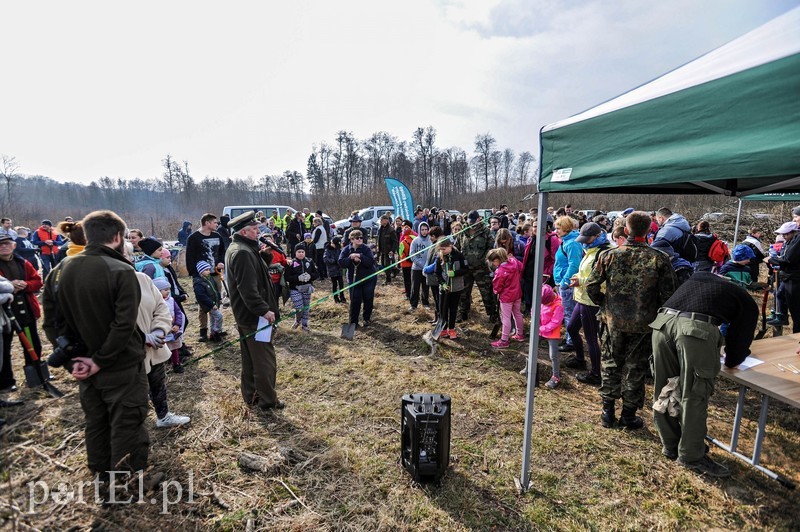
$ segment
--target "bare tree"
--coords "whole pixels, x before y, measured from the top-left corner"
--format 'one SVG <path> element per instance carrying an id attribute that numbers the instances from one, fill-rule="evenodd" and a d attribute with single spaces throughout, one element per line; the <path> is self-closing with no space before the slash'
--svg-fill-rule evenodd
<path id="1" fill-rule="evenodd" d="M 516 166 L 517 181 L 519 185 L 526 185 L 528 180 L 531 165 L 536 161 L 531 152 L 525 151 L 518 155 Z"/>
<path id="2" fill-rule="evenodd" d="M 2 201 L 1 205 L 4 213 L 8 213 L 12 207 L 13 201 L 13 192 L 16 182 L 19 177 L 17 173 L 20 167 L 15 157 L 4 154 L 0 156 L 0 176 L 4 185 L 5 191 L 5 196 Z"/>
<path id="3" fill-rule="evenodd" d="M 489 185 L 489 173 L 491 161 L 491 154 L 496 143 L 496 139 L 488 132 L 487 133 L 478 135 L 475 138 L 475 151 L 478 155 L 479 159 L 478 164 L 482 166 L 484 182 L 484 189 L 488 189 Z"/>
<path id="4" fill-rule="evenodd" d="M 502 164 L 503 186 L 507 188 L 509 186 L 514 167 L 514 163 L 515 155 L 513 150 L 506 148 L 502 153 Z"/>

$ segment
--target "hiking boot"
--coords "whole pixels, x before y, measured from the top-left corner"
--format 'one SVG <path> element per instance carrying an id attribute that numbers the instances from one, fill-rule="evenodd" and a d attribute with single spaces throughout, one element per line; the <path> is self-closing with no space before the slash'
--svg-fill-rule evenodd
<path id="1" fill-rule="evenodd" d="M 206 328 L 201 328 L 200 330 L 200 334 L 199 341 L 202 342 L 208 342 L 208 337 L 207 332 L 208 334 L 208 329 Z"/>
<path id="2" fill-rule="evenodd" d="M 564 366 L 571 369 L 586 369 L 586 363 L 585 359 L 571 358 L 564 362 Z"/>
<path id="3" fill-rule="evenodd" d="M 574 345 L 565 343 L 558 348 L 559 352 L 573 352 L 576 350 L 575 349 Z"/>
<path id="4" fill-rule="evenodd" d="M 512 336 L 511 339 L 519 342 L 523 342 L 527 340 L 527 337 L 522 334 L 516 334 Z"/>
<path id="5" fill-rule="evenodd" d="M 545 383 L 545 386 L 551 389 L 554 389 L 560 384 L 561 380 L 560 378 L 554 375 Z"/>
<path id="6" fill-rule="evenodd" d="M 788 326 L 789 324 L 787 315 L 781 313 L 777 313 L 774 318 L 770 319 L 766 323 L 771 326 Z"/>
<path id="7" fill-rule="evenodd" d="M 500 323 L 495 323 L 489 336 L 490 339 L 495 339 L 497 338 L 500 331 L 501 325 Z"/>
<path id="8" fill-rule="evenodd" d="M 510 344 L 507 340 L 504 340 L 500 339 L 490 344 L 492 348 L 499 349 L 503 349 L 508 348 Z"/>
<path id="9" fill-rule="evenodd" d="M 697 473 L 707 475 L 716 478 L 722 478 L 729 477 L 731 473 L 729 468 L 712 460 L 708 455 L 704 455 L 701 459 L 693 462 L 686 462 L 679 458 L 678 463 L 685 468 L 693 471 Z"/>
<path id="10" fill-rule="evenodd" d="M 585 373 L 580 373 L 575 377 L 580 383 L 598 386 L 602 384 L 601 378 L 599 375 L 595 375 L 589 372 L 583 372 Z"/>
<path id="11" fill-rule="evenodd" d="M 620 428 L 625 428 L 631 430 L 641 429 L 644 425 L 644 422 L 642 418 L 636 415 L 636 407 L 623 407 L 623 409 L 619 421 Z"/>
<path id="12" fill-rule="evenodd" d="M 601 415 L 601 425 L 605 428 L 613 428 L 616 422 L 615 413 L 615 401 L 604 400 Z"/>
<path id="13" fill-rule="evenodd" d="M 212 332 L 208 337 L 208 341 L 212 343 L 219 343 L 223 341 L 223 338 L 217 333 Z"/>
<path id="14" fill-rule="evenodd" d="M 190 417 L 178 415 L 171 412 L 168 412 L 163 418 L 157 419 L 156 424 L 157 428 L 169 428 L 184 425 L 191 421 Z"/>
<path id="15" fill-rule="evenodd" d="M 173 373 L 180 374 L 184 373 L 184 367 L 179 363 L 177 364 L 173 364 Z"/>

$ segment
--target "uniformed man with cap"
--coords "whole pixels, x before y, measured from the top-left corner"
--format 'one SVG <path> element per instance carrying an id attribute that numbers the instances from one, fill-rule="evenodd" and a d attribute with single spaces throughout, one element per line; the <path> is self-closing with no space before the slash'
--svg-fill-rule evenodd
<path id="1" fill-rule="evenodd" d="M 231 245 L 226 252 L 227 278 L 231 306 L 241 339 L 240 344 L 242 361 L 241 382 L 241 390 L 244 401 L 248 406 L 257 407 L 266 410 L 283 408 L 284 404 L 278 400 L 275 388 L 277 368 L 275 350 L 271 340 L 267 342 L 257 342 L 254 336 L 260 316 L 265 318 L 268 323 L 274 323 L 279 317 L 279 310 L 267 266 L 259 254 L 258 229 L 258 222 L 253 211 L 249 211 L 229 221 L 229 226 L 234 233 Z"/>

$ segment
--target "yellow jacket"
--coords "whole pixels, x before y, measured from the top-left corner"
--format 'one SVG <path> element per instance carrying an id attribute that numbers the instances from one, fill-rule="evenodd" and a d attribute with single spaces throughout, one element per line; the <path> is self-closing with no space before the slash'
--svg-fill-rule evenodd
<path id="1" fill-rule="evenodd" d="M 573 293 L 573 299 L 577 302 L 589 306 L 596 306 L 589 297 L 585 290 L 586 283 L 591 273 L 599 251 L 604 251 L 599 247 L 585 249 L 585 253 L 580 263 L 578 273 L 572 279 L 577 279 L 578 283 L 574 288 Z M 605 292 L 605 282 L 602 286 L 602 291 Z"/>

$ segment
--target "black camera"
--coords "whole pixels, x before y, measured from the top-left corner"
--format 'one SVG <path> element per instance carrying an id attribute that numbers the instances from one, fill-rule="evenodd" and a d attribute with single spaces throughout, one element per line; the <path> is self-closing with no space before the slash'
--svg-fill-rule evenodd
<path id="1" fill-rule="evenodd" d="M 78 357 L 87 355 L 87 348 L 79 341 L 74 340 L 66 336 L 59 336 L 56 340 L 56 344 L 55 348 L 48 358 L 47 363 L 50 367 L 58 368 L 63 366 L 71 360 Z"/>

